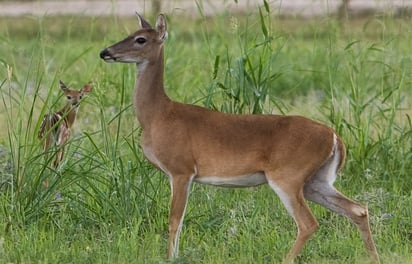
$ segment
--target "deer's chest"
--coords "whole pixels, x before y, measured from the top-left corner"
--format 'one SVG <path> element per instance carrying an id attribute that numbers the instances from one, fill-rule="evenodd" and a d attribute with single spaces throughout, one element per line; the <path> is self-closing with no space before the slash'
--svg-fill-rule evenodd
<path id="1" fill-rule="evenodd" d="M 143 134 L 142 136 L 142 140 L 141 144 L 144 156 L 154 165 L 171 178 L 171 174 L 164 163 L 156 152 L 151 140 L 148 138 Z"/>

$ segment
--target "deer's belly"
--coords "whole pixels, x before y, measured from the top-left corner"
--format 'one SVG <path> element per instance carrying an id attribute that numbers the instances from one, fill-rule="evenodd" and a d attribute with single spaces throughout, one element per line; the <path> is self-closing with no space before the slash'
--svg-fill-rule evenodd
<path id="1" fill-rule="evenodd" d="M 212 185 L 226 187 L 250 187 L 259 185 L 267 183 L 267 179 L 263 173 L 259 172 L 259 173 L 250 174 L 246 175 L 234 176 L 227 177 L 223 176 L 198 176 L 194 178 L 194 181 L 199 183 Z"/>

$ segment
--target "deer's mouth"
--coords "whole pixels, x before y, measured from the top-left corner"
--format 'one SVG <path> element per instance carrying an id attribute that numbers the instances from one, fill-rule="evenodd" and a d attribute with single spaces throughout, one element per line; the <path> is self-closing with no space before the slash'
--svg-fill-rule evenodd
<path id="1" fill-rule="evenodd" d="M 111 62 L 130 63 L 135 63 L 139 64 L 143 62 L 145 61 L 140 58 L 135 58 L 131 56 L 125 56 L 125 54 L 118 53 L 115 55 L 114 56 L 108 47 L 100 52 L 100 58 L 107 62 Z"/>
<path id="2" fill-rule="evenodd" d="M 105 49 L 100 52 L 100 58 L 107 62 L 115 62 L 116 60 L 116 58 L 112 56 L 108 50 L 109 49 Z"/>
<path id="3" fill-rule="evenodd" d="M 105 61 L 108 62 L 116 62 L 116 58 L 110 57 L 106 57 L 102 59 Z"/>

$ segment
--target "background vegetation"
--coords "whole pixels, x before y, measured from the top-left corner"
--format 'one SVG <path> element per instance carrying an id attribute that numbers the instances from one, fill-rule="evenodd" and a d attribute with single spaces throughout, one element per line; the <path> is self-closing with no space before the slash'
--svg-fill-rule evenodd
<path id="1" fill-rule="evenodd" d="M 0 96 L 0 145 L 1 184 L 0 201 L 0 263 L 157 263 L 165 261 L 170 190 L 168 180 L 143 158 L 139 144 L 139 128 L 131 106 L 135 75 L 135 66 L 122 64 L 105 64 L 98 56 L 101 49 L 119 40 L 138 28 L 134 17 L 44 17 L 0 18 Z M 168 94 L 175 100 L 196 104 L 226 112 L 253 113 L 301 114 L 332 126 L 346 141 L 348 152 L 347 163 L 336 183 L 338 188 L 351 197 L 369 206 L 374 237 L 384 263 L 412 263 L 412 180 L 411 115 L 412 37 L 409 18 L 376 16 L 341 22 L 332 17 L 305 19 L 277 18 L 267 7 L 245 14 L 224 14 L 213 17 L 184 17 L 172 14 L 168 16 L 169 36 L 165 47 L 166 87 Z M 293 242 L 296 230 L 293 221 L 268 186 L 245 189 L 225 189 L 193 184 L 181 239 L 181 255 L 175 263 L 279 263 Z M 364 263 L 366 254 L 360 236 L 350 222 L 311 203 L 321 226 L 299 257 L 297 263 Z M 93 80 L 95 87 L 94 91 L 83 101 L 64 163 L 55 171 L 43 155 L 42 144 L 37 137 L 41 117 L 46 113 L 58 109 L 63 100 L 58 85 L 59 78 L 74 88 Z M 45 189 L 41 183 L 49 179 L 49 188 Z"/>

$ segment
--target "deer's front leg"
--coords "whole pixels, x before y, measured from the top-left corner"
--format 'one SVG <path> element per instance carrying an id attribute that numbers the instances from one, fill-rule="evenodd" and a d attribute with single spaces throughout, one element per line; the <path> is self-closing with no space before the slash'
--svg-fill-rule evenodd
<path id="1" fill-rule="evenodd" d="M 172 196 L 170 213 L 169 218 L 169 230 L 168 249 L 167 258 L 170 259 L 177 257 L 179 248 L 179 238 L 188 199 L 190 187 L 192 182 L 193 176 L 189 177 L 185 175 L 170 176 L 171 186 L 171 192 Z"/>
<path id="2" fill-rule="evenodd" d="M 60 164 L 63 159 L 64 153 L 65 144 L 66 144 L 70 136 L 70 129 L 67 127 L 63 125 L 61 125 L 60 128 L 60 132 L 56 143 L 57 149 L 56 157 L 54 163 L 54 167 L 57 168 Z"/>

